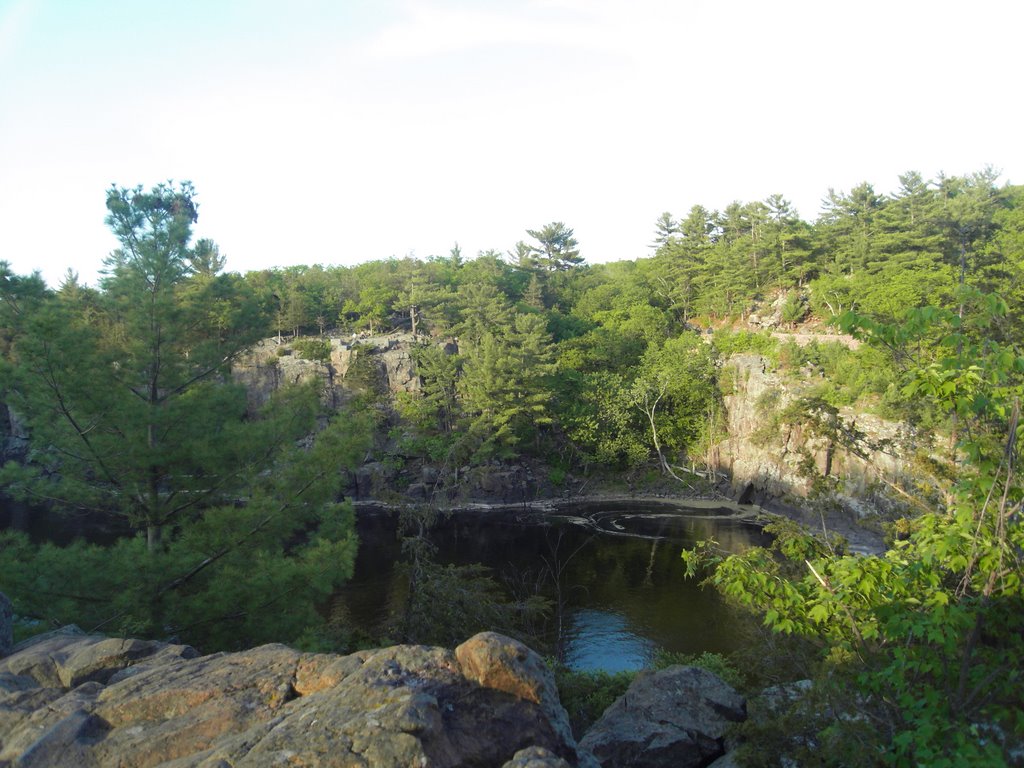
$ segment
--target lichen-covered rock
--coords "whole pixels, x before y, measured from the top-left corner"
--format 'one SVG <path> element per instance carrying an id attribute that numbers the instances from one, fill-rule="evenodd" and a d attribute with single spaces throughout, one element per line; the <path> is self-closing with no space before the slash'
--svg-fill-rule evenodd
<path id="1" fill-rule="evenodd" d="M 592 753 L 604 768 L 624 768 L 631 766 L 650 768 L 695 768 L 706 765 L 725 753 L 724 738 L 728 725 L 746 719 L 745 701 L 733 688 L 709 671 L 694 667 L 674 666 L 657 672 L 638 675 L 624 695 L 611 705 L 580 741 L 580 747 Z"/>
<path id="2" fill-rule="evenodd" d="M 276 644 L 244 652 L 196 657 L 187 647 L 80 635 L 53 636 L 27 646 L 0 662 L 0 765 L 149 766 L 262 766 L 280 763 L 296 766 L 422 766 L 501 765 L 520 756 L 517 768 L 590 764 L 568 731 L 568 721 L 555 696 L 552 678 L 533 652 L 509 639 L 489 632 L 464 643 L 465 664 L 450 650 L 417 646 L 399 646 L 342 656 L 304 653 Z"/>
<path id="3" fill-rule="evenodd" d="M 198 655 L 192 647 L 137 640 L 84 635 L 75 626 L 66 628 L 30 639 L 16 647 L 14 654 L 0 662 L 0 671 L 30 677 L 41 687 L 74 688 L 86 682 L 107 682 L 117 673 L 137 663 L 147 660 L 149 664 L 175 658 L 192 658 Z"/>
<path id="4" fill-rule="evenodd" d="M 555 730 L 559 740 L 574 744 L 574 740 L 566 711 L 559 700 L 553 674 L 538 655 L 522 643 L 494 632 L 484 632 L 476 635 L 456 648 L 455 653 L 464 675 L 484 687 L 508 693 L 518 698 L 537 704 Z"/>

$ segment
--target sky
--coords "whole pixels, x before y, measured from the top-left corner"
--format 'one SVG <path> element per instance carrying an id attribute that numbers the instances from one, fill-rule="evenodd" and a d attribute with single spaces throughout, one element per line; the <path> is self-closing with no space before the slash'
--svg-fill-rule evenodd
<path id="1" fill-rule="evenodd" d="M 531 230 L 557 220 L 574 229 L 583 256 L 592 263 L 649 256 L 656 221 L 664 210 L 681 217 L 696 203 L 715 209 L 781 192 L 806 220 L 815 220 L 828 189 L 847 190 L 867 180 L 880 193 L 893 192 L 902 172 L 969 174 L 990 165 L 1002 171 L 1001 182 L 1024 183 L 1020 43 L 1024 6 L 1019 0 L 861 0 L 857 3 L 791 0 L 206 0 L 0 0 L 0 257 L 21 275 L 38 269 L 52 286 L 70 269 L 92 284 L 116 242 L 104 223 L 106 189 L 189 179 L 196 187 L 200 214 L 194 235 L 216 240 L 232 272 L 305 264 L 346 265 L 392 257 L 446 255 L 457 241 L 466 257 L 491 248 L 506 253 Z"/>

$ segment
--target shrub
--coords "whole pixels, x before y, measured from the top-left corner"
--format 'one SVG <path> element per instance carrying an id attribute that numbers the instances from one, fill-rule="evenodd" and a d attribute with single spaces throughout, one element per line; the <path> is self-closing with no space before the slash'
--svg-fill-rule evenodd
<path id="1" fill-rule="evenodd" d="M 652 665 L 654 669 L 662 669 L 675 665 L 679 665 L 699 667 L 715 674 L 732 687 L 739 689 L 744 688 L 744 678 L 738 668 L 726 657 L 720 654 L 712 652 L 703 652 L 699 654 L 688 654 L 660 649 L 655 654 Z"/>
<path id="2" fill-rule="evenodd" d="M 608 707 L 623 695 L 638 673 L 634 671 L 624 671 L 612 673 L 601 671 L 576 671 L 560 663 L 548 661 L 554 674 L 560 700 L 568 713 L 573 733 L 579 738 L 596 722 Z"/>
<path id="3" fill-rule="evenodd" d="M 292 345 L 299 357 L 309 360 L 315 360 L 325 362 L 329 361 L 331 352 L 330 341 L 323 339 L 319 339 L 305 338 L 294 341 Z"/>

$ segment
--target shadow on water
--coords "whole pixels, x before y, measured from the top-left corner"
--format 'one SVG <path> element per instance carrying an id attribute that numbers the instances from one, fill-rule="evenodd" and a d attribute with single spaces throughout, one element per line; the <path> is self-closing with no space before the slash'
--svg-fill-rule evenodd
<path id="1" fill-rule="evenodd" d="M 687 509 L 655 502 L 575 504 L 553 514 L 461 511 L 444 520 L 432 533 L 439 563 L 462 565 L 480 563 L 490 568 L 497 579 L 522 599 L 542 583 L 542 594 L 556 602 L 559 595 L 548 572 L 558 570 L 563 608 L 560 634 L 555 620 L 545 642 L 551 649 L 560 646 L 566 663 L 577 669 L 632 670 L 645 665 L 658 648 L 682 653 L 731 652 L 741 645 L 731 615 L 716 592 L 684 578 L 680 551 L 701 540 L 714 539 L 725 552 L 738 552 L 768 540 L 758 527 L 734 515 L 737 510 L 709 505 Z M 402 612 L 409 586 L 401 569 L 402 552 L 397 529 L 397 514 L 361 509 L 356 519 L 360 543 L 353 579 L 334 596 L 333 608 L 350 628 L 378 638 L 386 633 L 388 621 Z M 105 545 L 128 533 L 113 523 L 85 515 L 63 515 L 18 504 L 0 496 L 0 527 L 26 531 L 34 541 L 66 544 L 79 537 Z"/>
<path id="2" fill-rule="evenodd" d="M 561 644 L 566 662 L 575 669 L 632 670 L 644 666 L 659 647 L 676 653 L 731 652 L 740 645 L 729 613 L 717 593 L 685 578 L 680 552 L 700 540 L 714 539 L 726 552 L 738 552 L 768 540 L 756 525 L 729 515 L 731 510 L 709 508 L 688 510 L 657 504 L 618 503 L 575 508 L 567 512 L 517 518 L 497 513 L 457 512 L 432 531 L 438 562 L 457 564 L 483 563 L 505 584 L 537 584 L 545 567 L 557 563 L 565 609 Z M 360 549 L 352 581 L 336 595 L 336 603 L 350 625 L 377 635 L 404 602 L 407 588 L 397 564 L 401 557 L 395 514 L 359 512 Z M 557 597 L 548 578 L 545 596 Z M 558 638 L 547 638 L 553 648 Z"/>
<path id="3" fill-rule="evenodd" d="M 45 505 L 35 506 L 12 500 L 0 491 L 0 531 L 11 530 L 26 533 L 35 544 L 48 543 L 65 546 L 77 540 L 98 544 L 108 545 L 132 533 L 125 520 L 95 513 L 76 511 L 58 511 Z"/>

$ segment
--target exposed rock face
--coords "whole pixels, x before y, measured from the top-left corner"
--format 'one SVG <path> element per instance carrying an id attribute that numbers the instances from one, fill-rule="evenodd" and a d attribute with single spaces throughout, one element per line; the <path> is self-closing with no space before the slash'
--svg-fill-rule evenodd
<path id="1" fill-rule="evenodd" d="M 407 333 L 394 333 L 382 336 L 355 335 L 343 338 L 334 337 L 326 338 L 330 348 L 328 361 L 304 359 L 293 350 L 290 339 L 269 338 L 260 341 L 232 364 L 232 378 L 247 388 L 250 408 L 255 409 L 265 404 L 275 390 L 285 385 L 313 381 L 318 383 L 325 405 L 336 407 L 344 403 L 351 395 L 346 379 L 356 359 L 363 355 L 368 357 L 370 366 L 377 376 L 377 385 L 392 393 L 418 391 L 421 383 L 410 353 L 414 345 L 422 342 L 423 338 Z M 442 344 L 451 354 L 457 352 L 457 348 L 451 342 Z"/>
<path id="2" fill-rule="evenodd" d="M 724 737 L 727 727 L 746 718 L 745 701 L 737 692 L 711 672 L 695 667 L 673 666 L 657 672 L 638 676 L 624 695 L 608 708 L 581 740 L 580 747 L 593 753 L 603 768 L 624 768 L 628 766 L 651 768 L 695 768 L 706 765 L 725 753 Z"/>
<path id="3" fill-rule="evenodd" d="M 904 480 L 903 451 L 912 438 L 905 426 L 847 408 L 839 409 L 838 416 L 846 430 L 860 432 L 861 456 L 824 437 L 806 425 L 774 422 L 775 416 L 801 396 L 800 389 L 769 370 L 767 361 L 757 354 L 737 354 L 728 360 L 725 367 L 733 390 L 723 398 L 728 412 L 728 439 L 718 446 L 717 467 L 731 476 L 736 497 L 745 502 L 762 502 L 770 498 L 805 497 L 812 492 L 816 478 L 842 480 L 842 495 L 836 500 L 859 514 L 885 508 L 890 503 L 884 492 L 884 481 L 899 483 Z"/>
<path id="4" fill-rule="evenodd" d="M 23 462 L 28 452 L 28 432 L 14 410 L 9 407 L 6 403 L 0 402 L 0 464 L 9 461 Z"/>
<path id="5" fill-rule="evenodd" d="M 296 766 L 461 766 L 510 764 L 520 768 L 590 764 L 569 733 L 567 716 L 554 697 L 552 676 L 533 652 L 503 636 L 488 633 L 470 639 L 456 651 L 418 646 L 399 646 L 342 656 L 302 653 L 278 644 L 243 652 L 199 657 L 191 647 L 77 635 L 52 636 L 22 648 L 0 663 L 0 765 L 95 766 L 262 766 L 280 763 Z"/>

